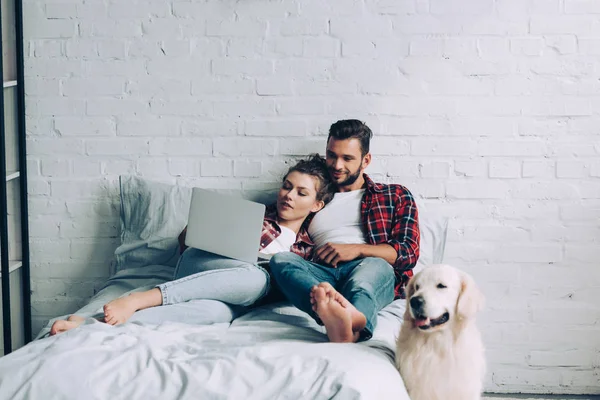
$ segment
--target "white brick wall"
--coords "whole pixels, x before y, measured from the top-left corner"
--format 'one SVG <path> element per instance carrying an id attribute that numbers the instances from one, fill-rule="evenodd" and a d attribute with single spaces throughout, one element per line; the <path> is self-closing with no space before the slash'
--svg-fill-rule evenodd
<path id="1" fill-rule="evenodd" d="M 286 160 L 309 151 L 323 151 L 329 123 L 350 116 L 367 121 L 375 132 L 373 174 L 408 186 L 427 206 L 429 212 L 452 218 L 446 261 L 473 273 L 487 295 L 487 308 L 480 319 L 490 359 L 486 390 L 573 393 L 600 393 L 600 274 L 599 263 L 600 219 L 600 2 L 596 0 L 407 0 L 159 1 L 134 2 L 87 0 L 28 0 L 25 5 L 29 175 L 33 305 L 36 330 L 49 317 L 72 312 L 85 302 L 108 274 L 112 253 L 118 242 L 117 176 L 128 173 L 174 182 L 231 188 L 262 187 L 279 179 Z"/>

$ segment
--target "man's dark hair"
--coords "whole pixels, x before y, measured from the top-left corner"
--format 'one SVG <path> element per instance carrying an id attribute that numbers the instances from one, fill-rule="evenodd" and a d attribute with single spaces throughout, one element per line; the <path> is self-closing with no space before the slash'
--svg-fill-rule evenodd
<path id="1" fill-rule="evenodd" d="M 328 141 L 332 138 L 339 140 L 344 140 L 354 138 L 359 139 L 361 146 L 361 151 L 363 158 L 369 151 L 371 137 L 372 138 L 373 134 L 370 128 L 363 122 L 355 119 L 350 119 L 346 120 L 340 120 L 331 125 L 329 132 Z"/>
<path id="2" fill-rule="evenodd" d="M 299 160 L 296 164 L 289 168 L 283 179 L 284 182 L 289 174 L 295 171 L 311 176 L 317 179 L 318 183 L 316 186 L 316 199 L 327 204 L 333 197 L 335 190 L 327 168 L 325 158 L 316 153 L 315 153 L 308 156 L 307 158 Z"/>

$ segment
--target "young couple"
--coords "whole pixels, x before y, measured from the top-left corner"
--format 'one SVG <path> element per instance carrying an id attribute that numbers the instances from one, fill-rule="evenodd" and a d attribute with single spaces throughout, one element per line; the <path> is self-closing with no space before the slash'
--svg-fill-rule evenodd
<path id="1" fill-rule="evenodd" d="M 250 306 L 267 293 L 271 275 L 289 301 L 324 325 L 331 342 L 353 342 L 370 339 L 374 330 L 378 311 L 401 295 L 419 255 L 418 211 L 411 193 L 400 185 L 375 184 L 364 172 L 372 160 L 369 148 L 372 133 L 367 125 L 357 120 L 340 120 L 330 127 L 325 160 L 315 155 L 296 164 L 286 174 L 274 205 L 267 207 L 260 246 L 261 253 L 272 255 L 269 265 L 270 275 L 263 267 L 225 258 L 191 248 L 185 250 L 179 260 L 173 280 L 148 291 L 135 293 L 109 302 L 104 308 L 104 322 L 114 325 L 124 323 L 137 311 L 151 307 L 178 303 L 196 299 L 212 299 L 235 305 Z M 84 318 L 73 315 L 66 321 L 55 321 L 50 334 L 71 329 L 81 324 Z M 182 244 L 185 230 L 179 238 Z"/>

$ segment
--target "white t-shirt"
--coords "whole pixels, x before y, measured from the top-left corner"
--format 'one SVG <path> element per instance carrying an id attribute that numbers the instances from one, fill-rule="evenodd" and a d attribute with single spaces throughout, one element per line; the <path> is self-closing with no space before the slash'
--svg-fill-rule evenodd
<path id="1" fill-rule="evenodd" d="M 267 246 L 260 251 L 258 255 L 270 255 L 286 251 L 290 251 L 291 246 L 295 243 L 296 239 L 296 233 L 292 230 L 284 226 L 279 225 L 281 231 L 280 235 Z"/>
<path id="2" fill-rule="evenodd" d="M 328 242 L 344 244 L 362 244 L 366 243 L 362 227 L 361 208 L 361 201 L 364 193 L 364 189 L 352 191 L 336 193 L 330 203 L 315 215 L 309 226 L 309 235 L 318 248 Z"/>

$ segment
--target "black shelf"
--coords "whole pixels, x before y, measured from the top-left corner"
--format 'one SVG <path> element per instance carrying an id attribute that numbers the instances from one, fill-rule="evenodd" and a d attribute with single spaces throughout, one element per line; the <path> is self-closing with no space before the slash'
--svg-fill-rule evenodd
<path id="1" fill-rule="evenodd" d="M 14 25 L 13 37 L 9 38 L 13 43 L 12 53 L 14 70 L 9 72 L 17 74 L 6 79 L 4 68 L 7 64 L 4 59 L 5 49 L 4 44 L 8 42 L 4 36 L 0 42 L 0 74 L 3 78 L 3 87 L 0 93 L 0 109 L 3 116 L 0 122 L 0 178 L 0 208 L 0 229 L 1 233 L 0 242 L 0 276 L 2 295 L 2 314 L 4 354 L 10 353 L 13 349 L 13 319 L 11 315 L 11 289 L 15 291 L 15 286 L 10 284 L 11 275 L 17 270 L 21 272 L 20 287 L 20 296 L 22 300 L 23 326 L 23 339 L 26 344 L 32 340 L 31 316 L 29 241 L 28 224 L 26 152 L 25 105 L 23 51 L 23 13 L 22 0 L 3 0 L 3 6 L 0 10 L 0 32 L 8 32 L 2 29 L 3 22 L 8 21 Z M 20 210 L 18 214 L 20 232 L 15 235 L 9 231 L 9 185 L 18 184 L 18 193 L 17 200 Z M 14 129 L 7 130 L 5 114 L 7 104 L 5 94 L 9 90 L 14 91 L 15 107 L 15 120 Z M 7 139 L 14 139 L 17 148 L 16 155 L 17 160 L 9 165 L 9 152 L 14 150 L 7 145 Z M 20 242 L 20 259 L 10 259 L 11 242 Z M 14 15 L 1 15 L 5 9 L 14 11 Z M 15 139 L 8 135 L 16 135 Z"/>

